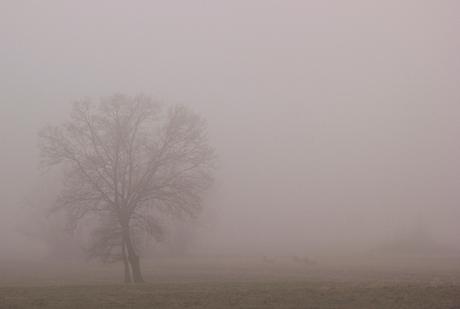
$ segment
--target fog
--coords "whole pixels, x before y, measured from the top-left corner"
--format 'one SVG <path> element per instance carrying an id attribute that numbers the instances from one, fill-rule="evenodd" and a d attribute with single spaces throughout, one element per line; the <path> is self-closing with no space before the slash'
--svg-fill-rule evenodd
<path id="1" fill-rule="evenodd" d="M 48 175 L 38 169 L 37 131 L 46 124 L 63 122 L 68 116 L 71 102 L 86 97 L 96 99 L 116 93 L 134 94 L 146 93 L 168 104 L 187 104 L 207 119 L 210 140 L 219 157 L 215 185 L 209 193 L 203 213 L 196 225 L 188 249 L 190 254 L 255 255 L 282 255 L 349 254 L 373 249 L 405 237 L 422 226 L 435 242 L 457 250 L 460 242 L 460 164 L 460 120 L 460 40 L 458 36 L 460 5 L 455 1 L 236 1 L 1 1 L 0 6 L 0 142 L 0 230 L 1 256 L 22 256 L 44 251 L 44 246 L 23 231 L 38 216 L 29 200 L 55 193 Z"/>

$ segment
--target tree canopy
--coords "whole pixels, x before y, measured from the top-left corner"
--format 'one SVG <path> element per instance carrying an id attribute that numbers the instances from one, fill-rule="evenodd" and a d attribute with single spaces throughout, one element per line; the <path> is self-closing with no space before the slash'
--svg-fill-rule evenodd
<path id="1" fill-rule="evenodd" d="M 139 252 L 140 246 L 137 239 L 146 235 L 152 236 L 158 239 L 162 233 L 161 225 L 156 215 L 160 212 L 177 216 L 198 214 L 202 201 L 203 194 L 212 182 L 212 169 L 215 156 L 213 149 L 209 146 L 204 119 L 184 106 L 173 106 L 168 108 L 147 96 L 141 95 L 132 97 L 119 94 L 99 100 L 97 104 L 88 99 L 74 103 L 69 121 L 59 126 L 47 126 L 40 133 L 40 145 L 42 164 L 47 167 L 59 165 L 63 167 L 64 173 L 63 189 L 57 200 L 56 209 L 65 210 L 71 228 L 77 228 L 83 218 L 96 217 L 98 224 L 93 233 L 94 240 L 90 250 L 92 254 L 107 259 L 121 258 L 125 263 L 125 280 L 129 282 L 132 278 L 137 282 L 143 281 L 139 263 Z"/>

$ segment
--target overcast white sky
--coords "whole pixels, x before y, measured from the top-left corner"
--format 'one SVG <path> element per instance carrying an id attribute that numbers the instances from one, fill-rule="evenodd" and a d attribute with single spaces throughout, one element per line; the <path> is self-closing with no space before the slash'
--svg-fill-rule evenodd
<path id="1" fill-rule="evenodd" d="M 37 183 L 36 131 L 46 123 L 65 120 L 71 101 L 87 96 L 97 98 L 119 92 L 130 94 L 147 93 L 167 103 L 183 103 L 191 106 L 208 119 L 210 137 L 220 157 L 216 190 L 205 216 L 208 221 L 202 231 L 201 246 L 213 250 L 251 252 L 301 252 L 320 247 L 328 248 L 384 239 L 412 225 L 420 216 L 442 240 L 460 239 L 460 144 L 459 140 L 460 126 L 460 3 L 454 0 L 410 1 L 288 1 L 251 0 L 209 1 L 4 1 L 0 3 L 0 220 L 0 241 L 11 242 L 18 229 L 15 223 L 24 215 L 22 200 Z"/>

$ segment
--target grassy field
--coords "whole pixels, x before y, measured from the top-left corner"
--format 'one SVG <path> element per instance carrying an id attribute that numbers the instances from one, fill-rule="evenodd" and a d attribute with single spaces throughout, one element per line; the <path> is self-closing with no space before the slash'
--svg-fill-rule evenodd
<path id="1" fill-rule="evenodd" d="M 39 263 L 35 265 L 15 263 L 1 269 L 0 294 L 0 308 L 167 308 L 351 308 L 355 309 L 390 308 L 435 308 L 460 309 L 460 268 L 454 263 L 413 263 L 409 266 L 399 262 L 392 266 L 375 264 L 362 265 L 306 265 L 286 259 L 246 259 L 210 258 L 204 259 L 192 259 L 160 260 L 144 263 L 145 274 L 148 283 L 139 285 L 128 285 L 118 284 L 121 273 L 117 265 L 81 265 L 66 263 L 58 265 Z"/>
<path id="2" fill-rule="evenodd" d="M 118 285 L 66 286 L 31 287 L 8 287 L 0 288 L 0 308 L 351 308 L 447 308 L 451 309 L 460 308 L 460 286 L 441 286 L 433 287 L 422 285 L 396 285 L 381 287 L 373 287 L 364 285 L 298 282 L 257 282 L 231 283 L 227 282 L 207 283 L 158 283 L 128 286 Z"/>

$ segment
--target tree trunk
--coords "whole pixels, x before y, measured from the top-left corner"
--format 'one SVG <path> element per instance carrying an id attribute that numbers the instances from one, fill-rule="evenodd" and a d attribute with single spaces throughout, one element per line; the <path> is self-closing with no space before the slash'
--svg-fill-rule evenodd
<path id="1" fill-rule="evenodd" d="M 131 267 L 133 272 L 134 282 L 138 283 L 142 283 L 145 282 L 142 276 L 141 270 L 140 267 L 140 261 L 139 256 L 138 256 L 134 254 L 131 259 L 130 261 L 131 263 Z"/>
<path id="2" fill-rule="evenodd" d="M 133 246 L 130 235 L 129 234 L 129 228 L 124 228 L 123 231 L 123 236 L 127 251 L 128 259 L 132 271 L 133 281 L 136 283 L 141 283 L 145 282 L 142 276 L 140 265 L 139 257 L 136 253 Z"/>
<path id="3" fill-rule="evenodd" d="M 128 259 L 126 253 L 126 246 L 124 240 L 122 243 L 122 255 L 124 267 L 124 282 L 127 284 L 131 283 L 132 281 L 131 273 L 129 264 Z"/>

